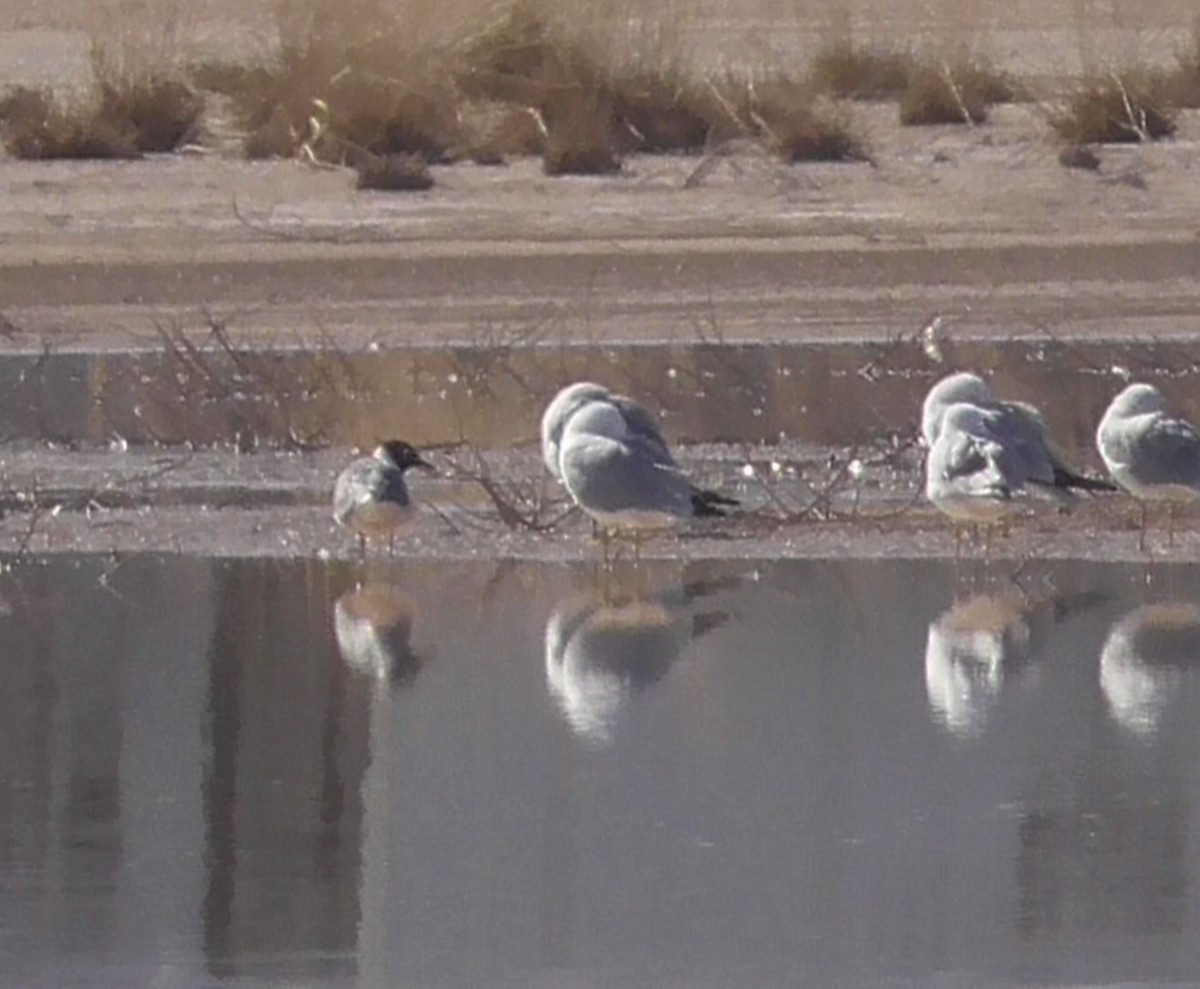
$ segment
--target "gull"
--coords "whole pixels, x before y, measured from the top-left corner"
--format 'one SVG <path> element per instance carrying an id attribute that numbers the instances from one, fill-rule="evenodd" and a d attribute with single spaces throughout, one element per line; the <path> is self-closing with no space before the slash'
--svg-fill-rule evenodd
<path id="1" fill-rule="evenodd" d="M 559 466 L 559 450 L 563 432 L 570 417 L 585 405 L 595 401 L 608 402 L 620 411 L 630 431 L 640 435 L 648 445 L 653 446 L 666 462 L 672 459 L 668 446 L 653 415 L 638 403 L 599 384 L 584 381 L 574 383 L 561 389 L 547 406 L 542 417 L 540 430 L 543 460 L 551 474 L 561 482 L 562 478 Z"/>
<path id="2" fill-rule="evenodd" d="M 953 404 L 968 403 L 980 410 L 991 434 L 1007 447 L 1020 463 L 1026 481 L 1035 493 L 1048 495 L 1062 503 L 1069 503 L 1074 499 L 1073 490 L 1104 491 L 1116 490 L 1110 482 L 1084 476 L 1070 466 L 1062 450 L 1053 440 L 1041 414 L 1033 405 L 1014 401 L 997 401 L 982 378 L 972 373 L 960 372 L 941 379 L 928 393 L 922 409 L 922 437 L 927 448 L 932 449 L 941 432 L 946 410 Z"/>
<path id="3" fill-rule="evenodd" d="M 670 527 L 694 517 L 718 517 L 727 514 L 721 506 L 733 500 L 695 487 L 663 446 L 632 427 L 619 407 L 606 400 L 594 400 L 575 410 L 567 420 L 559 442 L 559 464 L 561 479 L 575 503 L 600 526 L 606 561 L 609 530 L 632 530 L 637 555 L 643 531 Z"/>
<path id="4" fill-rule="evenodd" d="M 415 516 L 416 507 L 412 502 L 404 477 L 406 470 L 416 467 L 431 471 L 435 470 L 409 443 L 399 440 L 390 440 L 378 446 L 372 457 L 357 458 L 336 479 L 333 496 L 334 519 L 338 524 L 352 529 L 358 537 L 361 552 L 365 557 L 368 539 L 387 537 L 390 556 L 393 552 L 395 533 Z"/>
<path id="5" fill-rule="evenodd" d="M 654 415 L 634 400 L 593 382 L 584 381 L 571 384 L 561 389 L 549 403 L 543 414 L 540 427 L 542 455 L 547 468 L 557 481 L 563 481 L 560 463 L 560 452 L 563 434 L 569 421 L 576 412 L 595 402 L 607 403 L 616 410 L 624 421 L 626 431 L 637 438 L 641 446 L 663 464 L 678 468 L 676 461 Z M 715 492 L 697 489 L 701 499 L 712 505 L 732 507 L 739 505 L 738 501 Z"/>
<path id="6" fill-rule="evenodd" d="M 959 403 L 948 406 L 942 417 L 939 432 L 926 460 L 926 497 L 954 522 L 956 558 L 960 548 L 962 524 L 985 524 L 986 544 L 989 551 L 992 525 L 1018 508 L 1013 496 L 1024 493 L 1029 471 L 1024 459 L 994 431 L 985 411 L 971 404 Z"/>
<path id="7" fill-rule="evenodd" d="M 1139 548 L 1145 550 L 1147 502 L 1164 500 L 1168 506 L 1168 540 L 1173 541 L 1175 505 L 1200 498 L 1200 435 L 1189 422 L 1169 416 L 1164 398 L 1157 388 L 1146 384 L 1131 384 L 1112 400 L 1098 427 L 1096 437 L 1097 448 L 1108 470 L 1117 483 L 1141 502 L 1141 525 Z"/>
<path id="8" fill-rule="evenodd" d="M 1111 715 L 1129 734 L 1146 739 L 1154 735 L 1169 697 L 1200 664 L 1200 607 L 1192 603 L 1174 602 L 1148 605 L 1133 610 L 1113 624 L 1100 653 L 1100 684 Z"/>

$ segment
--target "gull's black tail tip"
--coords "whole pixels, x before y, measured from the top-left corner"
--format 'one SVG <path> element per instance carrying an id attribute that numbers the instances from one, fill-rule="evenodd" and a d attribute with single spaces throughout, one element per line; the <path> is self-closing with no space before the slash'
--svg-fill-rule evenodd
<path id="1" fill-rule="evenodd" d="M 694 515 L 698 517 L 726 517 L 729 513 L 726 509 L 740 506 L 740 501 L 714 491 L 694 489 L 691 498 Z"/>
<path id="2" fill-rule="evenodd" d="M 1118 485 L 1104 479 L 1082 476 L 1069 471 L 1055 470 L 1055 486 L 1071 489 L 1095 492 L 1113 492 L 1118 490 Z"/>

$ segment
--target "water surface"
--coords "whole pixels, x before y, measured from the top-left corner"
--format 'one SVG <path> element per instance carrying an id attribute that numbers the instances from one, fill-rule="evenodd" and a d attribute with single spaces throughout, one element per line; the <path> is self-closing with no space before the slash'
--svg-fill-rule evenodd
<path id="1" fill-rule="evenodd" d="M 976 580 L 937 562 L 657 565 L 603 582 L 585 566 L 379 563 L 366 574 L 345 565 L 136 557 L 23 564 L 4 580 L 0 636 L 0 973 L 6 986 L 404 986 L 1050 985 L 1134 981 L 1162 984 L 1200 979 L 1196 806 L 1200 803 L 1200 570 L 1091 564 L 1027 566 L 1022 591 L 998 574 Z"/>

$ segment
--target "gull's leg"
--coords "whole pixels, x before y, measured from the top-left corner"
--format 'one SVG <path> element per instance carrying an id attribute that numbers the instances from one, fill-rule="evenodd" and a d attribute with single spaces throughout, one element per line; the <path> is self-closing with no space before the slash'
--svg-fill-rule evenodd
<path id="1" fill-rule="evenodd" d="M 634 552 L 634 563 L 635 567 L 640 566 L 640 555 L 642 539 L 642 535 L 641 530 L 635 528 L 632 533 Z"/>
<path id="2" fill-rule="evenodd" d="M 388 552 L 389 558 L 394 558 L 394 551 L 395 529 L 390 529 L 388 537 Z"/>
<path id="3" fill-rule="evenodd" d="M 1173 538 L 1175 522 L 1175 515 L 1176 507 L 1174 501 L 1169 501 L 1167 506 L 1168 522 L 1168 548 L 1173 547 Z"/>
<path id="4" fill-rule="evenodd" d="M 1143 552 L 1146 550 L 1146 537 L 1148 506 L 1146 500 L 1140 500 L 1139 550 Z"/>
<path id="5" fill-rule="evenodd" d="M 358 532 L 357 537 L 359 549 L 360 560 L 365 561 L 367 556 L 367 542 L 365 534 Z"/>

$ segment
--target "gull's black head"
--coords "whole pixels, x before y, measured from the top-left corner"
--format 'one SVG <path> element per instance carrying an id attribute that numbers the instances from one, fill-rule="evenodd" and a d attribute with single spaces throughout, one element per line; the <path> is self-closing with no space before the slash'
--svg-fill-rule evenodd
<path id="1" fill-rule="evenodd" d="M 383 459 L 387 460 L 403 472 L 411 468 L 417 467 L 432 471 L 436 470 L 433 466 L 423 459 L 415 448 L 405 441 L 393 439 L 381 443 L 376 455 Z"/>

